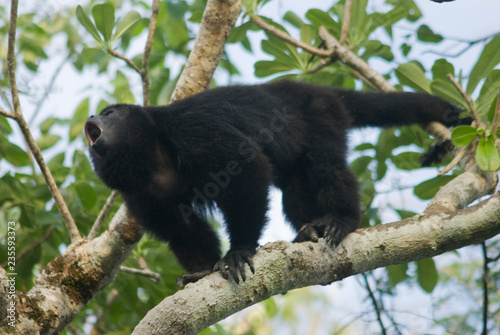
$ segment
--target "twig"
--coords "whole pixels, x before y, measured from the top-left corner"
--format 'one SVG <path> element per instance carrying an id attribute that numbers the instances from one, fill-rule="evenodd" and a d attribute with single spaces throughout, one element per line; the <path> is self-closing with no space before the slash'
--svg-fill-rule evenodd
<path id="1" fill-rule="evenodd" d="M 338 40 L 327 31 L 325 27 L 321 26 L 319 29 L 319 35 L 325 42 L 328 49 L 331 53 L 331 57 L 336 57 L 345 64 L 349 66 L 360 73 L 378 89 L 385 92 L 393 92 L 397 91 L 384 77 L 374 70 L 362 59 L 355 54 L 348 48 L 340 44 Z"/>
<path id="2" fill-rule="evenodd" d="M 489 302 L 488 295 L 489 295 L 488 290 L 488 282 L 489 270 L 488 263 L 487 248 L 485 242 L 481 243 L 483 255 L 483 274 L 482 278 L 483 286 L 483 326 L 482 335 L 488 335 L 488 330 L 487 326 L 488 322 L 488 306 Z"/>
<path id="3" fill-rule="evenodd" d="M 153 272 L 149 270 L 145 270 L 127 267 L 125 266 L 120 266 L 120 271 L 136 275 L 140 275 L 146 277 L 150 279 L 156 283 L 159 283 L 161 280 L 161 276 L 157 273 Z"/>
<path id="4" fill-rule="evenodd" d="M 350 26 L 351 16 L 352 0 L 346 0 L 345 5 L 344 15 L 342 25 L 341 33 L 339 42 L 343 45 L 346 43 L 349 31 Z"/>
<path id="5" fill-rule="evenodd" d="M 2 89 L 0 89 L 0 96 L 6 105 L 7 105 L 8 109 L 13 110 L 13 106 L 12 108 L 10 100 Z"/>
<path id="6" fill-rule="evenodd" d="M 154 0 L 152 7 L 152 13 L 149 24 L 149 29 L 147 41 L 145 47 L 142 63 L 142 67 L 141 74 L 143 85 L 143 105 L 147 107 L 150 103 L 149 93 L 149 77 L 148 73 L 149 61 L 156 27 L 158 12 L 159 14 L 159 0 Z"/>
<path id="7" fill-rule="evenodd" d="M 477 126 L 481 126 L 482 124 L 478 114 L 469 97 L 463 90 L 461 86 L 454 78 L 451 74 L 448 74 L 447 77 L 450 82 L 454 85 L 457 90 L 462 96 L 463 98 L 466 102 L 469 108 L 469 110 Z"/>
<path id="8" fill-rule="evenodd" d="M 365 287 L 369 295 L 371 301 L 376 313 L 378 322 L 380 326 L 382 334 L 386 335 L 387 333 L 381 317 L 380 309 L 377 302 L 376 297 L 375 297 L 373 292 L 370 287 L 366 273 L 361 274 L 364 279 L 365 283 Z"/>
<path id="9" fill-rule="evenodd" d="M 258 26 L 263 29 L 267 32 L 297 47 L 299 47 L 308 52 L 315 55 L 322 57 L 332 57 L 332 52 L 328 50 L 320 49 L 314 47 L 301 41 L 295 39 L 286 33 L 266 22 L 260 17 L 256 15 L 251 15 L 251 20 Z"/>
<path id="10" fill-rule="evenodd" d="M 337 59 L 332 59 L 334 58 L 324 61 L 322 59 L 322 62 L 318 65 L 311 69 L 307 70 L 308 75 L 309 74 L 313 74 L 330 65 L 337 61 L 335 60 Z"/>
<path id="11" fill-rule="evenodd" d="M 119 192 L 115 190 L 110 194 L 110 195 L 107 200 L 101 211 L 96 219 L 88 235 L 88 239 L 91 240 L 98 236 L 104 221 L 110 210 L 116 198 L 119 194 Z"/>
<path id="12" fill-rule="evenodd" d="M 127 65 L 133 69 L 138 73 L 141 75 L 141 70 L 137 67 L 134 62 L 125 56 L 111 49 L 108 49 L 107 52 L 114 57 L 124 60 L 127 64 Z"/>
<path id="13" fill-rule="evenodd" d="M 36 143 L 23 116 L 19 99 L 15 74 L 16 64 L 14 47 L 15 49 L 16 32 L 17 18 L 18 0 L 11 0 L 11 6 L 10 23 L 8 37 L 8 51 L 7 58 L 10 88 L 11 86 L 12 101 L 15 118 L 32 153 L 39 166 L 57 206 L 61 214 L 64 221 L 72 242 L 78 241 L 81 237 L 77 227 L 61 194 L 45 162 L 39 147 Z"/>
<path id="14" fill-rule="evenodd" d="M 2 109 L 0 109 L 0 115 L 5 116 L 3 117 L 11 118 L 15 120 L 16 119 L 16 115 L 13 113 L 6 111 Z"/>
<path id="15" fill-rule="evenodd" d="M 498 125 L 500 117 L 500 91 L 497 97 L 497 101 L 493 119 L 493 122 L 491 132 L 495 137 L 498 127 Z"/>
<path id="16" fill-rule="evenodd" d="M 208 88 L 214 72 L 219 64 L 229 34 L 241 11 L 242 5 L 240 0 L 209 0 L 203 13 L 201 25 L 193 46 L 184 69 L 180 75 L 171 97 L 171 101 L 178 100 L 202 91 Z"/>
<path id="17" fill-rule="evenodd" d="M 449 164 L 438 173 L 438 176 L 443 176 L 454 168 L 461 160 L 464 156 L 467 151 L 465 147 L 464 149 L 460 150 L 460 152 L 456 155 L 455 156 Z"/>

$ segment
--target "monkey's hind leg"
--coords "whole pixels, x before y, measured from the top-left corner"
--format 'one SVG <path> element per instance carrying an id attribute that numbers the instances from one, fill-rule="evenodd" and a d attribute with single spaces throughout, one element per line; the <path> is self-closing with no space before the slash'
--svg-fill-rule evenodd
<path id="1" fill-rule="evenodd" d="M 347 165 L 342 148 L 344 143 L 329 139 L 325 139 L 316 147 L 312 147 L 299 165 L 301 167 L 289 186 L 283 190 L 283 208 L 287 217 L 298 232 L 294 242 L 316 241 L 323 236 L 331 246 L 336 246 L 350 233 L 358 228 L 361 220 L 359 193 L 357 179 Z"/>

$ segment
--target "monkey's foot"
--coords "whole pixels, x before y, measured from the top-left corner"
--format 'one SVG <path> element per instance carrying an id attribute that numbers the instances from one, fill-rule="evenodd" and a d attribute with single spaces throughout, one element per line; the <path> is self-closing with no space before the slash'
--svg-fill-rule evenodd
<path id="1" fill-rule="evenodd" d="M 340 220 L 335 220 L 329 217 L 322 217 L 324 218 L 316 219 L 309 223 L 302 226 L 293 242 L 306 242 L 304 241 L 318 242 L 318 239 L 322 237 L 326 239 L 326 241 L 331 247 L 335 248 L 346 236 L 357 228 L 358 228 L 358 223 L 353 219 L 344 217 Z"/>
<path id="2" fill-rule="evenodd" d="M 216 264 L 213 271 L 219 271 L 225 279 L 233 278 L 236 283 L 239 284 L 239 276 L 244 282 L 246 281 L 245 268 L 245 264 L 248 264 L 252 273 L 255 273 L 255 269 L 254 267 L 252 258 L 255 253 L 255 249 L 238 249 L 234 250 L 229 250 L 227 254 L 220 260 Z"/>
<path id="3" fill-rule="evenodd" d="M 202 271 L 191 273 L 186 274 L 178 278 L 176 282 L 179 287 L 183 287 L 189 283 L 193 283 L 210 274 L 213 271 L 207 270 L 203 271 Z"/>
<path id="4" fill-rule="evenodd" d="M 313 220 L 313 221 L 302 226 L 293 242 L 307 242 L 305 241 L 318 242 L 318 238 L 324 237 L 325 230 L 328 226 L 328 221 L 325 217 L 321 219 Z"/>

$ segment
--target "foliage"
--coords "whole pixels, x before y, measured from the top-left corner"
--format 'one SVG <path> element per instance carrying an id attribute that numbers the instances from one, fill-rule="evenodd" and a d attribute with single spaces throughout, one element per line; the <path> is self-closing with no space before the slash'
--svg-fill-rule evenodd
<path id="1" fill-rule="evenodd" d="M 63 116 L 44 115 L 45 119 L 31 124 L 31 128 L 82 234 L 87 234 L 110 193 L 96 176 L 86 155 L 83 128 L 85 120 L 105 105 L 115 102 L 141 103 L 136 88 L 140 86 L 140 78 L 124 66 L 122 61 L 111 56 L 109 51 L 118 51 L 140 65 L 142 56 L 133 44 L 146 38 L 148 24 L 149 2 L 115 0 L 103 3 L 92 1 L 84 6 L 63 8 L 38 14 L 24 11 L 19 17 L 17 58 L 26 77 L 37 78 L 54 55 L 54 48 L 63 49 L 72 70 L 82 75 L 87 71 L 94 71 L 96 80 L 104 78 L 110 85 L 98 94 L 90 87 L 71 111 Z M 7 249 L 4 238 L 8 221 L 17 221 L 17 242 L 19 256 L 17 289 L 25 291 L 33 286 L 35 276 L 68 245 L 70 241 L 43 178 L 7 119 L 0 118 L 0 265 L 6 261 Z M 465 82 L 461 72 L 445 59 L 437 59 L 430 70 L 410 57 L 413 46 L 406 40 L 393 40 L 393 26 L 402 21 L 419 23 L 420 12 L 412 0 L 388 0 L 389 9 L 381 13 L 367 10 L 367 0 L 353 1 L 352 16 L 347 42 L 364 61 L 382 61 L 391 66 L 385 75 L 399 87 L 438 95 L 465 109 L 469 106 L 447 77 L 448 73 L 458 78 L 459 83 Z M 124 265 L 137 268 L 146 267 L 162 276 L 161 284 L 157 284 L 146 278 L 123 273 L 79 314 L 72 324 L 78 330 L 93 323 L 100 333 L 128 334 L 146 312 L 166 296 L 176 292 L 175 279 L 183 272 L 165 245 L 146 235 Z M 352 167 L 361 182 L 363 206 L 366 210 L 364 226 L 382 223 L 381 212 L 377 207 L 376 192 L 387 179 L 388 170 L 411 171 L 419 169 L 418 158 L 433 142 L 429 135 L 416 126 L 399 129 L 383 129 L 375 141 L 357 143 L 353 151 Z M 164 1 L 160 10 L 150 63 L 151 105 L 168 103 L 181 69 L 170 63 L 186 61 L 206 0 L 189 1 Z M 465 92 L 474 97 L 473 104 L 485 125 L 456 127 L 451 136 L 456 147 L 466 147 L 476 142 L 476 163 L 486 172 L 500 169 L 500 160 L 495 141 L 500 134 L 492 124 L 500 80 L 500 37 L 495 37 L 487 43 L 469 75 Z M 374 90 L 339 61 L 325 66 L 324 60 L 266 33 L 259 46 L 268 58 L 254 63 L 255 77 L 268 79 L 291 78 L 330 86 Z M 402 285 L 416 285 L 428 293 L 453 280 L 470 285 L 479 275 L 468 277 L 460 272 L 460 263 L 455 263 L 446 268 L 444 277 L 437 269 L 433 259 L 387 267 L 383 281 L 389 295 Z M 339 39 L 345 12 L 345 1 L 337 1 L 329 10 L 311 9 L 302 17 L 290 11 L 284 14 L 280 24 L 265 18 L 267 22 L 315 47 L 323 46 L 317 29 L 322 26 Z M 254 33 L 260 29 L 245 17 L 231 32 L 228 43 L 239 45 L 250 53 L 255 50 Z M 432 198 L 440 188 L 460 172 L 458 167 L 451 175 L 431 178 L 411 185 L 417 198 L 426 200 Z M 296 316 L 292 310 L 297 295 L 284 298 L 286 307 L 277 307 L 273 299 L 263 303 L 264 315 L 269 318 L 280 317 L 289 322 Z M 423 24 L 415 28 L 414 37 L 421 43 L 440 43 L 444 38 Z M 220 66 L 230 76 L 238 74 L 238 63 L 230 61 L 233 55 L 227 53 Z M 265 1 L 243 1 L 248 13 L 265 14 Z M 0 9 L 0 40 L 6 41 L 8 16 L 4 9 Z M 7 91 L 7 66 L 4 60 L 0 80 L 3 97 Z M 453 328 L 460 319 L 458 315 L 439 322 L 447 329 Z M 393 212 L 403 219 L 415 213 L 395 207 Z M 218 326 L 204 332 L 225 334 L 224 328 Z M 248 333 L 260 333 L 250 322 Z M 391 62 L 397 57 L 405 61 L 399 66 Z M 5 59 L 5 49 L 0 45 L 0 59 Z M 43 105 L 46 98 L 42 96 L 34 105 Z M 470 264 L 471 271 L 478 271 L 479 264 Z M 109 218 L 115 213 L 119 203 L 113 205 Z M 30 99 L 30 90 L 25 90 L 23 99 Z M 497 310 L 500 303 L 497 298 L 492 302 Z M 38 112 L 28 111 L 35 121 Z M 465 321 L 464 329 L 472 326 Z"/>

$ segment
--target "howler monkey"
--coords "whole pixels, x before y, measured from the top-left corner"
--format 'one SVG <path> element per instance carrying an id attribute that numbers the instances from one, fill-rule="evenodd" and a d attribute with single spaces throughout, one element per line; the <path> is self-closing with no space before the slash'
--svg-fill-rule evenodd
<path id="1" fill-rule="evenodd" d="M 153 107 L 120 104 L 107 107 L 98 115 L 90 117 L 85 126 L 91 160 L 98 175 L 110 188 L 120 191 L 131 215 L 148 231 L 167 241 L 182 266 L 196 279 L 214 270 L 219 270 L 225 278 L 245 279 L 245 263 L 254 271 L 252 260 L 266 220 L 269 187 L 272 183 L 283 191 L 283 210 L 288 220 L 298 233 L 295 241 L 314 241 L 323 236 L 331 246 L 336 246 L 348 234 L 358 228 L 361 218 L 358 184 L 346 161 L 346 133 L 350 128 L 368 126 L 392 126 L 437 121 L 447 126 L 460 124 L 458 109 L 437 97 L 416 93 L 365 93 L 288 81 L 279 81 L 255 86 L 235 86 L 212 89 L 165 106 Z M 219 239 L 203 214 L 216 205 L 223 214 L 231 244 L 228 253 L 222 258 Z"/>

